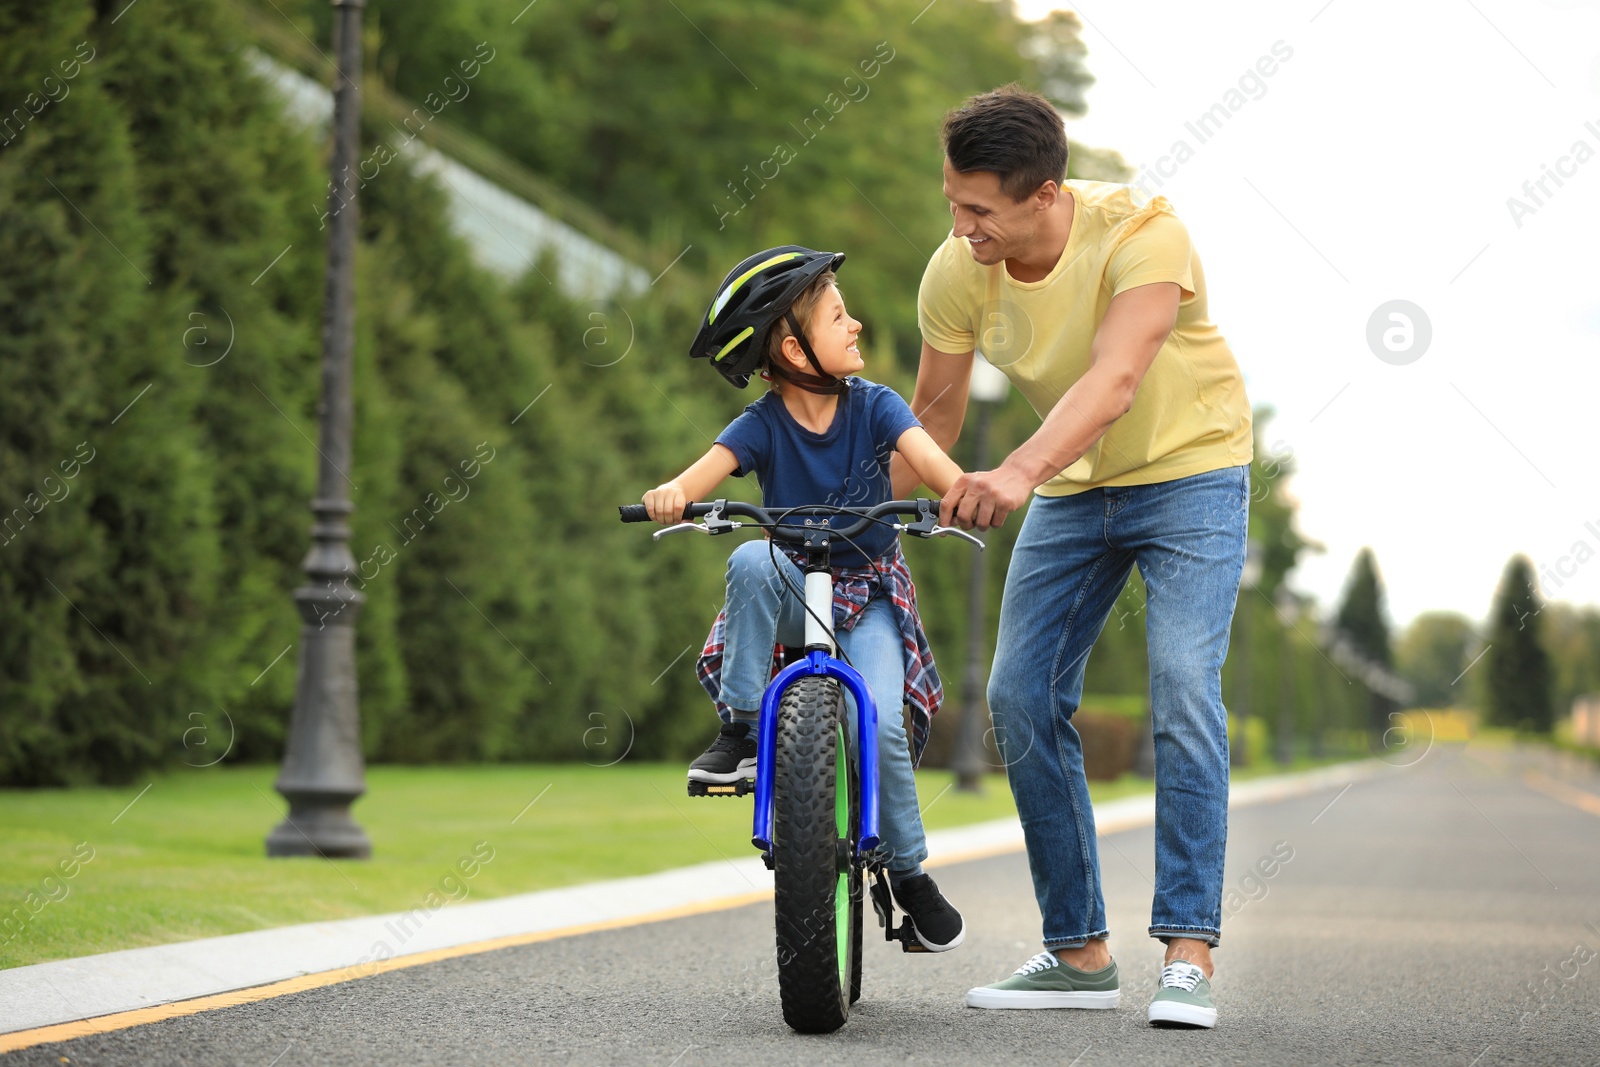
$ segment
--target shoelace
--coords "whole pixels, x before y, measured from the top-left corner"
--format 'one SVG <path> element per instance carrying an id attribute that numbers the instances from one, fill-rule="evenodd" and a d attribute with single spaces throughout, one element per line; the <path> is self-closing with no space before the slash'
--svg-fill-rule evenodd
<path id="1" fill-rule="evenodd" d="M 1049 952 L 1043 952 L 1033 957 L 1014 973 L 1018 975 L 1031 975 L 1058 966 L 1058 962 L 1055 956 Z"/>
<path id="2" fill-rule="evenodd" d="M 1184 961 L 1176 961 L 1165 966 L 1161 974 L 1161 988 L 1176 987 L 1191 993 L 1204 975 L 1198 967 Z"/>

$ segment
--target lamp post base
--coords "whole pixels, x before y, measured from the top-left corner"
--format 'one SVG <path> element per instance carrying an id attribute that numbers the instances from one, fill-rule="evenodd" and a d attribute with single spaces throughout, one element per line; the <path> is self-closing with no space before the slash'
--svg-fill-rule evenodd
<path id="1" fill-rule="evenodd" d="M 983 791 L 982 782 L 982 772 L 971 770 L 958 770 L 954 789 L 959 792 L 981 795 Z"/>
<path id="2" fill-rule="evenodd" d="M 327 858 L 370 858 L 372 849 L 370 839 L 352 817 L 349 808 L 353 798 L 310 798 L 299 802 L 292 799 L 290 813 L 266 838 L 266 852 L 269 857 L 319 856 Z"/>

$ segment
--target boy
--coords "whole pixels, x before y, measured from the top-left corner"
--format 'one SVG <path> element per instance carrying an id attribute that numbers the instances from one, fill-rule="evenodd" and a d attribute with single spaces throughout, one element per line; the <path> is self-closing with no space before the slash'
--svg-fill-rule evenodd
<path id="1" fill-rule="evenodd" d="M 687 503 L 704 499 L 726 476 L 756 473 L 766 509 L 833 503 L 866 508 L 891 499 L 890 458 L 897 451 L 930 489 L 942 496 L 962 472 L 927 435 L 902 398 L 886 387 L 851 376 L 864 367 L 857 343 L 862 324 L 848 315 L 834 279 L 844 255 L 782 245 L 747 258 L 724 278 L 691 347 L 691 357 L 706 358 L 736 387 L 743 388 L 757 371 L 771 389 L 725 429 L 705 455 L 675 479 L 643 494 L 650 518 L 665 525 L 678 522 Z M 837 639 L 879 702 L 880 822 L 891 889 L 925 949 L 938 952 L 956 948 L 964 938 L 963 920 L 921 868 L 927 852 L 900 706 L 903 696 L 913 704 L 918 756 L 926 739 L 928 722 L 942 697 L 896 530 L 882 524 L 832 551 Z M 774 645 L 803 645 L 804 606 L 790 590 L 804 589 L 803 573 L 786 550 L 775 554 L 766 541 L 750 541 L 733 551 L 727 574 L 728 595 L 697 668 L 724 721 L 718 738 L 688 771 L 690 779 L 723 784 L 755 775 L 759 700 L 771 677 Z M 849 525 L 855 519 L 839 516 L 833 525 Z"/>

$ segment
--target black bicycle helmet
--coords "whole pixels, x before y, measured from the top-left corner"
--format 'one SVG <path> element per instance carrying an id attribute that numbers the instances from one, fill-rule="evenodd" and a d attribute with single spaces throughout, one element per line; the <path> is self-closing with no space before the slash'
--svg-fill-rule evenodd
<path id="1" fill-rule="evenodd" d="M 783 378 L 814 392 L 836 393 L 844 390 L 844 383 L 824 373 L 801 326 L 790 312 L 791 306 L 810 285 L 825 272 L 838 269 L 845 259 L 844 253 L 822 252 L 795 245 L 773 247 L 749 257 L 733 268 L 723 280 L 691 345 L 691 358 L 706 358 L 734 387 L 743 389 L 761 365 L 772 327 L 785 317 L 817 375 L 782 373 Z"/>

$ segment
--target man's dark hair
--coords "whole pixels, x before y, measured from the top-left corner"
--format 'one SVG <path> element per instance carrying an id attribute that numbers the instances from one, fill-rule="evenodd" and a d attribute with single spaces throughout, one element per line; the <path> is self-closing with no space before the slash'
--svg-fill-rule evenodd
<path id="1" fill-rule="evenodd" d="M 1002 191 L 1020 203 L 1047 181 L 1062 182 L 1067 172 L 1068 144 L 1061 116 L 1043 96 L 1014 83 L 972 97 L 946 114 L 941 132 L 946 155 L 957 172 L 992 171 L 998 175 Z"/>

